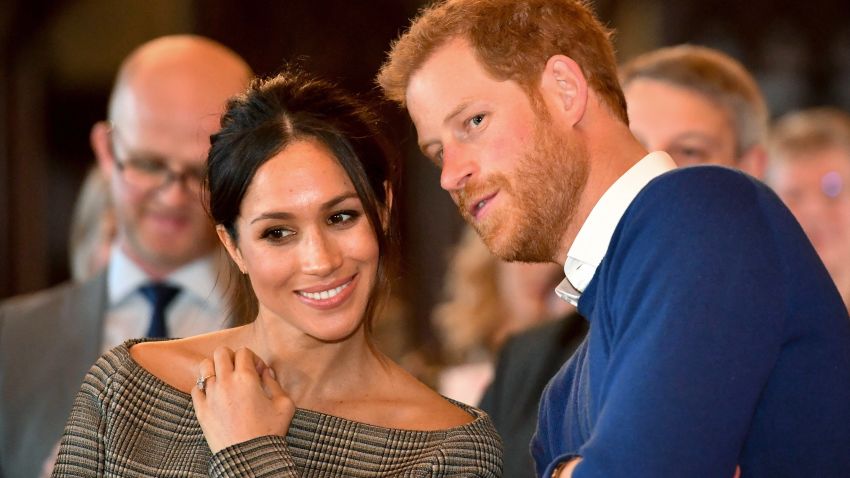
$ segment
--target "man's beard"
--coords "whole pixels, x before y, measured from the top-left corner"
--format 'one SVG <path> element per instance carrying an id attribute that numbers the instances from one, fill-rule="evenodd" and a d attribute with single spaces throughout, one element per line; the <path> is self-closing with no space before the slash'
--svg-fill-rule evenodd
<path id="1" fill-rule="evenodd" d="M 462 215 L 476 230 L 489 249 L 498 257 L 506 261 L 537 262 L 556 261 L 564 233 L 572 223 L 589 174 L 589 164 L 585 149 L 577 144 L 571 144 L 538 119 L 534 130 L 534 148 L 520 159 L 512 183 L 502 174 L 496 174 L 486 179 L 484 183 L 465 189 L 455 198 Z M 499 189 L 501 196 L 514 199 L 511 204 L 502 204 L 502 210 L 483 221 L 477 223 L 471 215 L 468 200 L 481 196 L 473 191 L 482 193 L 491 192 Z"/>

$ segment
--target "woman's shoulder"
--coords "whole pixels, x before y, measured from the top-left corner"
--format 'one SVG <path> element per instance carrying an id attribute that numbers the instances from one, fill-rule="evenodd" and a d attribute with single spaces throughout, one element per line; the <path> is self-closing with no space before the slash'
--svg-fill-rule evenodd
<path id="1" fill-rule="evenodd" d="M 487 416 L 484 412 L 463 403 L 446 398 L 423 383 L 399 367 L 392 375 L 392 386 L 385 389 L 391 391 L 387 396 L 382 397 L 382 401 L 394 403 L 392 407 L 376 407 L 376 410 L 394 409 L 394 413 L 386 418 L 394 420 L 399 424 L 398 428 L 429 431 L 443 431 L 463 427 Z"/>
<path id="2" fill-rule="evenodd" d="M 474 417 L 472 421 L 464 425 L 448 429 L 443 447 L 447 457 L 454 457 L 458 465 L 474 463 L 480 470 L 479 476 L 501 476 L 503 449 L 503 442 L 490 417 L 484 411 L 466 404 L 447 399 L 454 405 Z"/>
<path id="3" fill-rule="evenodd" d="M 412 394 L 406 397 L 400 396 L 393 407 L 383 407 L 383 411 L 396 408 L 401 426 L 395 427 L 405 430 L 422 430 L 419 438 L 424 442 L 439 447 L 441 460 L 439 467 L 449 474 L 453 474 L 473 464 L 478 470 L 475 476 L 500 476 L 502 464 L 502 441 L 491 419 L 484 411 L 472 406 L 443 396 L 420 382 L 417 382 L 401 394 Z"/>
<path id="4" fill-rule="evenodd" d="M 126 375 L 130 373 L 133 365 L 134 365 L 129 353 L 129 348 L 146 339 L 130 339 L 121 344 L 116 346 L 102 354 L 91 367 L 88 372 L 84 382 L 90 384 L 104 383 L 110 380 L 117 375 Z"/>
<path id="5" fill-rule="evenodd" d="M 212 351 L 223 342 L 232 329 L 225 330 L 179 339 L 155 340 L 137 340 L 126 342 L 127 350 L 127 355 L 135 364 L 166 384 L 184 393 L 190 393 L 198 376 L 198 366 L 203 359 L 212 356 Z"/>
<path id="6" fill-rule="evenodd" d="M 146 348 L 153 343 L 158 343 L 159 339 L 142 339 L 130 339 L 102 354 L 90 368 L 83 381 L 81 392 L 102 398 L 116 394 L 124 396 L 128 394 L 147 393 L 154 388 L 158 390 L 167 385 L 140 365 L 136 360 L 132 351 L 138 347 Z"/>
<path id="7" fill-rule="evenodd" d="M 465 426 L 482 417 L 478 410 L 462 403 L 453 401 L 429 389 L 429 393 L 420 400 L 411 401 L 410 410 L 410 419 L 418 424 L 417 428 L 427 430 L 446 430 Z"/>

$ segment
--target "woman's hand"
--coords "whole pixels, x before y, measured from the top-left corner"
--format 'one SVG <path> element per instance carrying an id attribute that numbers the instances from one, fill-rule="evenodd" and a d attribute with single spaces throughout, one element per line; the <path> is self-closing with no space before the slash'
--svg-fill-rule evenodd
<path id="1" fill-rule="evenodd" d="M 199 364 L 199 377 L 207 379 L 198 382 L 204 386 L 193 388 L 191 393 L 196 414 L 211 451 L 215 453 L 229 446 L 262 436 L 273 435 L 285 436 L 295 411 L 295 405 L 275 379 L 273 370 L 249 349 L 242 348 L 235 352 L 226 347 L 220 347 L 214 351 L 213 360 L 205 359 Z"/>

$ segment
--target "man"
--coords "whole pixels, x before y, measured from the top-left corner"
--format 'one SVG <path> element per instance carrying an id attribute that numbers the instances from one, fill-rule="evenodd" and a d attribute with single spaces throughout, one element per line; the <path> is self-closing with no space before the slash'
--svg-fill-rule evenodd
<path id="1" fill-rule="evenodd" d="M 52 462 L 50 451 L 58 441 L 84 374 L 101 353 L 129 338 L 141 336 L 185 336 L 219 329 L 227 324 L 225 306 L 216 285 L 225 279 L 216 269 L 217 252 L 215 234 L 199 196 L 210 134 L 218 129 L 218 118 L 227 98 L 243 90 L 251 76 L 248 66 L 234 52 L 208 39 L 187 35 L 158 38 L 136 49 L 122 64 L 110 99 L 109 120 L 94 125 L 90 138 L 100 169 L 109 180 L 117 223 L 117 237 L 111 251 L 107 271 L 86 282 L 65 284 L 31 296 L 9 300 L 0 310 L 0 394 L 0 462 L 3 476 L 35 476 L 46 461 Z"/>
<path id="2" fill-rule="evenodd" d="M 765 165 L 768 116 L 766 104 L 756 82 L 740 63 L 723 53 L 709 48 L 690 45 L 663 48 L 638 56 L 621 67 L 620 78 L 626 100 L 630 130 L 649 151 L 662 150 L 670 154 L 678 166 L 713 164 L 737 168 L 759 179 L 763 178 Z"/>
<path id="3" fill-rule="evenodd" d="M 716 476 L 731 477 L 739 464 L 743 476 L 850 476 L 850 396 L 850 323 L 838 293 L 796 222 L 772 192 L 753 178 L 730 169 L 711 166 L 677 169 L 667 153 L 648 153 L 629 131 L 625 102 L 618 84 L 614 54 L 606 31 L 582 2 L 567 0 L 452 0 L 425 10 L 393 48 L 378 78 L 387 96 L 405 105 L 416 127 L 421 150 L 442 168 L 441 183 L 492 251 L 505 260 L 564 262 L 566 278 L 557 293 L 574 302 L 590 325 L 587 339 L 547 386 L 532 447 L 539 476 Z"/>
<path id="4" fill-rule="evenodd" d="M 649 151 L 665 150 L 679 166 L 713 164 L 739 168 L 761 178 L 764 165 L 768 114 L 764 99 L 754 79 L 736 60 L 714 49 L 687 45 L 659 49 L 640 55 L 621 67 L 620 76 L 632 132 Z M 502 351 L 494 380 L 480 406 L 491 415 L 505 443 L 504 474 L 511 477 L 534 476 L 532 460 L 527 450 L 534 430 L 539 399 L 546 384 L 578 346 L 586 331 L 586 322 L 576 313 L 556 322 L 537 327 L 510 339 Z"/>
<path id="5" fill-rule="evenodd" d="M 850 114 L 834 108 L 814 108 L 797 112 L 788 113 L 777 121 L 771 134 L 769 162 L 767 180 L 798 220 L 823 261 L 843 298 L 845 305 L 850 306 Z"/>

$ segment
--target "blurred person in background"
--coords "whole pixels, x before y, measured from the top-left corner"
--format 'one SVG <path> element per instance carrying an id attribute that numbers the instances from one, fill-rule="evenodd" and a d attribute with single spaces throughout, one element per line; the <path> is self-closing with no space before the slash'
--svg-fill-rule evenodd
<path id="1" fill-rule="evenodd" d="M 228 323 L 223 287 L 228 283 L 216 265 L 222 258 L 213 227 L 199 196 L 210 135 L 218 130 L 218 121 L 227 99 L 245 89 L 252 74 L 247 64 L 231 50 L 211 40 L 189 34 L 157 38 L 137 48 L 121 64 L 109 102 L 108 120 L 95 124 L 89 137 L 101 172 L 108 182 L 115 216 L 117 234 L 110 251 L 107 269 L 84 282 L 71 282 L 31 295 L 8 300 L 0 309 L 0 475 L 12 477 L 34 476 L 54 460 L 52 451 L 59 440 L 81 380 L 93 362 L 104 351 L 132 337 L 186 336 L 220 329 Z"/>
<path id="2" fill-rule="evenodd" d="M 761 177 L 765 161 L 765 149 L 768 114 L 764 99 L 753 77 L 738 61 L 719 51 L 701 46 L 682 45 L 662 48 L 645 53 L 622 65 L 620 71 L 631 129 L 648 150 L 666 150 L 679 166 L 711 164 L 740 168 L 754 176 Z M 539 399 L 547 382 L 573 353 L 586 333 L 587 323 L 576 313 L 555 322 L 535 327 L 508 340 L 499 357 L 495 378 L 481 402 L 481 408 L 490 413 L 505 443 L 505 475 L 513 477 L 534 477 L 535 473 L 529 447 L 536 424 Z"/>
<path id="3" fill-rule="evenodd" d="M 76 281 L 83 282 L 101 272 L 108 264 L 111 246 L 116 234 L 116 225 L 109 187 L 109 183 L 98 167 L 92 167 L 87 174 L 78 195 L 73 211 L 70 235 L 69 254 L 72 278 Z"/>
<path id="4" fill-rule="evenodd" d="M 769 114 L 763 95 L 753 77 L 737 60 L 715 49 L 692 45 L 680 45 L 655 50 L 636 57 L 620 68 L 621 83 L 626 99 L 630 130 L 649 151 L 662 150 L 669 153 L 679 167 L 703 164 L 713 164 L 737 168 L 759 179 L 763 179 L 766 160 L 766 143 Z"/>
<path id="5" fill-rule="evenodd" d="M 777 120 L 771 132 L 767 180 L 798 220 L 820 256 L 842 296 L 845 305 L 850 305 L 850 115 L 842 110 L 829 107 L 820 107 L 788 113 Z"/>
<path id="6" fill-rule="evenodd" d="M 437 373 L 437 390 L 446 396 L 471 405 L 477 405 L 486 387 L 492 379 L 495 359 L 501 346 L 509 336 L 534 325 L 561 317 L 573 307 L 557 298 L 552 290 L 564 278 L 561 268 L 554 264 L 511 263 L 500 260 L 490 252 L 472 228 L 466 227 L 449 263 L 444 289 L 444 300 L 434 307 L 433 323 L 444 353 L 445 366 Z"/>

